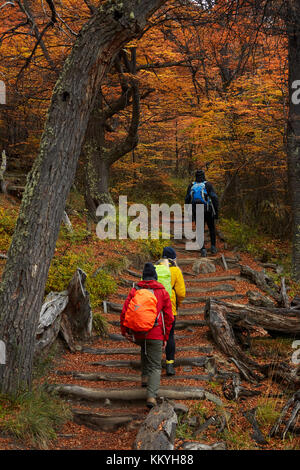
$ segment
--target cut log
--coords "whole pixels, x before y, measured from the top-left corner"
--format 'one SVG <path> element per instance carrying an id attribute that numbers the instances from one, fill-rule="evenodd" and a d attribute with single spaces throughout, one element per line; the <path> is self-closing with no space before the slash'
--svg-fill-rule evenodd
<path id="1" fill-rule="evenodd" d="M 239 280 L 241 279 L 237 276 L 231 275 L 227 275 L 229 276 L 218 276 L 202 278 L 187 280 L 186 283 L 201 283 L 206 282 L 204 283 L 211 282 L 220 282 L 232 280 L 234 281 Z"/>
<path id="2" fill-rule="evenodd" d="M 188 328 L 194 326 L 196 326 L 201 327 L 206 325 L 204 320 L 183 320 L 181 321 L 176 321 L 175 328 L 175 329 L 179 330 Z M 118 320 L 112 320 L 108 322 L 108 323 L 114 326 L 120 326 L 120 321 Z"/>
<path id="3" fill-rule="evenodd" d="M 76 343 L 79 341 L 85 340 L 91 336 L 92 326 L 92 313 L 90 303 L 89 295 L 85 288 L 86 275 L 82 270 L 78 268 L 68 286 L 68 298 L 69 300 L 67 305 L 61 316 L 61 327 L 60 331 L 70 350 L 74 352 L 76 349 Z"/>
<path id="4" fill-rule="evenodd" d="M 59 395 L 64 396 L 91 401 L 104 401 L 108 399 L 113 401 L 128 402 L 141 400 L 145 400 L 147 395 L 147 390 L 143 388 L 115 389 L 106 388 L 102 389 L 96 388 L 90 388 L 76 385 L 62 384 L 52 384 L 47 386 L 51 390 L 56 391 Z M 198 399 L 211 401 L 219 406 L 223 406 L 223 402 L 215 395 L 201 388 L 187 387 L 180 387 L 180 390 L 171 388 L 172 387 L 160 387 L 158 394 L 159 397 L 172 399 L 173 400 L 194 400 Z"/>
<path id="5" fill-rule="evenodd" d="M 99 355 L 140 355 L 140 347 L 126 348 L 110 348 L 108 349 L 84 347 L 80 350 L 85 353 Z M 211 353 L 213 350 L 213 348 L 209 346 L 184 346 L 182 347 L 176 347 L 176 352 L 185 351 L 194 351 L 201 352 L 207 354 Z"/>
<path id="6" fill-rule="evenodd" d="M 74 422 L 80 425 L 83 425 L 91 429 L 101 431 L 106 431 L 110 432 L 114 431 L 120 427 L 128 427 L 129 424 L 135 422 L 135 427 L 142 423 L 143 419 L 140 415 L 116 415 L 112 416 L 84 410 L 78 409 L 72 409 L 73 419 Z"/>
<path id="7" fill-rule="evenodd" d="M 227 294 L 229 295 L 213 296 L 209 296 L 212 300 L 232 299 L 238 299 L 246 297 L 242 294 Z M 185 299 L 182 303 L 185 304 L 197 303 L 206 302 L 208 297 L 208 296 L 201 296 L 199 297 L 189 297 Z"/>
<path id="8" fill-rule="evenodd" d="M 114 373 L 109 374 L 101 373 L 95 373 L 93 372 L 89 373 L 77 371 L 61 371 L 59 370 L 55 373 L 60 376 L 70 376 L 73 378 L 81 380 L 89 381 L 120 382 L 130 382 L 141 383 L 141 376 L 139 375 L 120 374 Z M 184 380 L 207 381 L 211 381 L 212 379 L 212 374 L 198 375 L 199 374 L 191 375 L 178 375 L 170 376 L 162 375 L 161 380 L 168 380 L 177 381 Z M 217 374 L 213 376 L 213 379 L 223 381 L 225 378 L 223 374 Z"/>
<path id="9" fill-rule="evenodd" d="M 186 291 L 188 293 L 206 293 L 218 291 L 229 292 L 233 292 L 236 290 L 235 289 L 232 285 L 226 284 L 217 284 L 217 285 L 209 287 L 203 288 L 187 288 Z"/>
<path id="10" fill-rule="evenodd" d="M 209 364 L 212 365 L 215 361 L 213 357 L 207 356 L 202 356 L 196 357 L 176 357 L 175 367 L 178 367 L 187 365 L 191 365 L 199 367 L 205 367 Z M 118 368 L 125 367 L 135 369 L 140 369 L 141 365 L 141 361 L 121 360 L 113 360 L 109 361 L 92 362 L 91 365 L 95 366 L 114 367 Z M 166 360 L 162 359 L 162 367 L 165 368 L 165 361 Z"/>
<path id="11" fill-rule="evenodd" d="M 174 450 L 174 443 L 176 435 L 176 429 L 178 421 L 174 408 L 169 402 L 163 400 L 163 403 L 154 407 L 150 412 L 139 430 L 134 443 L 133 448 L 135 450 Z"/>

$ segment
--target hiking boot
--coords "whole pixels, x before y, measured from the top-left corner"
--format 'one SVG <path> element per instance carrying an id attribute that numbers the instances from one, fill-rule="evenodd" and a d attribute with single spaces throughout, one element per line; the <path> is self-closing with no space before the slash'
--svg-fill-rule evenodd
<path id="1" fill-rule="evenodd" d="M 211 247 L 211 250 L 210 250 L 212 254 L 216 254 L 217 252 L 217 250 L 215 246 L 213 244 Z"/>
<path id="2" fill-rule="evenodd" d="M 207 252 L 205 248 L 202 248 L 200 251 L 201 257 L 206 257 L 207 256 Z"/>
<path id="3" fill-rule="evenodd" d="M 166 366 L 166 374 L 167 376 L 171 376 L 175 375 L 174 364 L 175 363 L 167 363 Z"/>
<path id="4" fill-rule="evenodd" d="M 157 403 L 157 402 L 155 398 L 154 397 L 151 397 L 147 398 L 146 404 L 149 409 L 151 409 L 158 404 Z"/>
<path id="5" fill-rule="evenodd" d="M 148 377 L 146 376 L 142 376 L 141 379 L 141 387 L 147 387 Z"/>

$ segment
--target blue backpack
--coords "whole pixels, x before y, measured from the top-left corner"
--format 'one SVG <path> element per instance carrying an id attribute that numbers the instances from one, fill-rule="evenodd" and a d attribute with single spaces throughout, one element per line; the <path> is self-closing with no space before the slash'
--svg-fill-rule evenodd
<path id="1" fill-rule="evenodd" d="M 191 188 L 191 199 L 192 203 L 198 203 L 203 204 L 208 207 L 210 200 L 205 185 L 206 181 L 202 182 L 194 182 Z"/>

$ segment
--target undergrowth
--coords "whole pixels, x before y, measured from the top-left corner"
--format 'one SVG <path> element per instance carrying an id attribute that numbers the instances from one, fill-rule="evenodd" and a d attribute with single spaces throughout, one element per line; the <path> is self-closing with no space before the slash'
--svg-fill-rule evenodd
<path id="1" fill-rule="evenodd" d="M 26 445 L 29 445 L 41 449 L 47 449 L 50 443 L 57 438 L 57 433 L 61 428 L 64 423 L 71 419 L 72 414 L 67 404 L 54 394 L 46 391 L 41 387 L 28 392 L 20 393 L 15 399 L 4 395 L 0 396 L 0 431 L 16 438 Z"/>

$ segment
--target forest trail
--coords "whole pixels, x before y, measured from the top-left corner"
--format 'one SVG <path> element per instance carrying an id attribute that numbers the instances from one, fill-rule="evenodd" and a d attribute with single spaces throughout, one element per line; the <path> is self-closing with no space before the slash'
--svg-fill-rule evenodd
<path id="1" fill-rule="evenodd" d="M 75 353 L 67 352 L 56 361 L 55 370 L 44 380 L 50 384 L 59 385 L 60 393 L 70 404 L 73 414 L 73 421 L 68 422 L 60 433 L 57 440 L 51 445 L 51 449 L 64 449 L 131 450 L 139 428 L 149 412 L 145 405 L 145 389 L 140 386 L 139 357 L 140 348 L 124 339 L 120 334 L 119 318 L 123 303 L 131 287 L 141 277 L 141 270 L 131 265 L 130 269 L 124 270 L 120 276 L 118 293 L 112 296 L 104 302 L 104 315 L 109 325 L 109 337 L 105 339 L 96 337 L 82 346 L 82 350 Z M 183 241 L 174 241 L 169 243 L 174 247 L 177 253 L 177 261 L 183 272 L 187 290 L 187 294 L 177 317 L 175 332 L 176 345 L 175 376 L 166 376 L 163 357 L 160 396 L 171 396 L 173 403 L 184 411 L 201 409 L 206 419 L 220 413 L 230 418 L 230 427 L 251 433 L 253 429 L 242 413 L 255 407 L 260 396 L 273 396 L 277 387 L 268 380 L 253 388 L 258 392 L 257 396 L 244 398 L 237 402 L 227 401 L 221 388 L 229 373 L 237 372 L 235 365 L 223 354 L 216 347 L 204 319 L 204 305 L 209 297 L 242 304 L 249 303 L 247 294 L 249 290 L 263 293 L 256 286 L 240 276 L 240 264 L 247 265 L 259 270 L 263 267 L 246 254 L 229 251 L 221 240 L 218 241 L 218 254 L 206 257 L 215 267 L 215 272 L 204 274 L 194 274 L 193 263 L 201 258 L 198 251 L 186 251 Z M 218 427 L 214 425 L 203 431 L 195 440 L 207 444 L 212 444 L 223 439 Z M 280 440 L 275 439 L 262 447 L 250 438 L 251 448 L 280 448 Z M 194 440 L 191 436 L 187 439 L 182 436 L 175 439 L 175 449 L 181 450 L 185 441 Z"/>
<path id="2" fill-rule="evenodd" d="M 61 393 L 70 403 L 73 411 L 74 421 L 68 424 L 53 448 L 58 449 L 131 449 L 140 426 L 148 413 L 145 403 L 145 389 L 141 389 L 139 367 L 139 347 L 120 336 L 119 317 L 123 303 L 131 287 L 141 276 L 141 271 L 132 265 L 129 270 L 122 272 L 119 291 L 104 302 L 104 315 L 109 324 L 110 338 L 105 339 L 97 338 L 82 348 L 82 352 L 65 354 L 55 373 L 48 377 L 47 382 L 61 385 Z M 200 259 L 199 251 L 186 251 L 184 242 L 174 240 L 172 244 L 177 253 L 177 261 L 183 272 L 187 290 L 187 296 L 180 309 L 175 328 L 176 348 L 176 375 L 172 377 L 166 376 L 163 359 L 160 395 L 164 396 L 164 391 L 187 392 L 185 396 L 173 401 L 191 409 L 196 406 L 204 407 L 209 417 L 215 414 L 222 402 L 230 414 L 232 426 L 237 422 L 241 428 L 251 430 L 251 426 L 242 414 L 242 410 L 247 410 L 255 406 L 258 397 L 244 399 L 238 407 L 236 403 L 229 404 L 222 392 L 222 384 L 229 372 L 238 372 L 233 363 L 216 348 L 204 320 L 204 307 L 206 299 L 211 297 L 248 304 L 247 292 L 250 290 L 260 292 L 258 288 L 240 276 L 240 264 L 246 264 L 259 271 L 262 267 L 246 254 L 234 253 L 223 248 L 225 244 L 219 240 L 217 254 L 206 258 L 214 264 L 216 269 L 213 273 L 196 275 L 192 269 L 194 261 Z M 215 427 L 213 432 L 208 434 L 202 442 L 209 444 L 220 440 Z M 266 381 L 256 389 L 262 395 L 270 393 L 270 383 Z M 200 389 L 210 393 L 203 399 L 197 399 Z M 179 450 L 185 439 L 177 438 L 174 447 Z M 117 396 L 108 398 L 108 391 L 114 391 Z M 137 400 L 136 395 L 144 397 Z M 254 449 L 257 444 L 253 441 Z M 226 261 L 226 270 L 223 256 Z M 85 399 L 79 398 L 85 395 Z"/>

